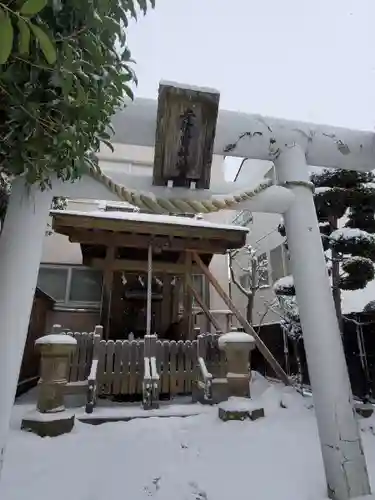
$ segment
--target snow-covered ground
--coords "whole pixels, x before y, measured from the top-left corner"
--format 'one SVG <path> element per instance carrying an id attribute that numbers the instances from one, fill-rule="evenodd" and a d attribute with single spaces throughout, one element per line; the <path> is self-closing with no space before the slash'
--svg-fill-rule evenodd
<path id="1" fill-rule="evenodd" d="M 123 499 L 142 500 L 153 497 L 157 500 L 250 500 L 321 500 L 326 498 L 325 483 L 315 420 L 310 398 L 306 398 L 278 384 L 271 385 L 258 375 L 253 384 L 253 398 L 262 402 L 266 412 L 266 418 L 251 422 L 221 422 L 217 416 L 217 408 L 205 408 L 201 414 L 185 418 L 151 418 L 92 426 L 78 423 L 72 434 L 51 439 L 38 437 L 19 430 L 20 416 L 31 407 L 19 404 L 15 408 L 0 489 L 0 500 L 119 500 Z M 375 484 L 375 437 L 372 430 L 375 419 L 361 420 L 365 449 L 373 484 Z M 280 408 L 281 399 L 287 408 Z"/>

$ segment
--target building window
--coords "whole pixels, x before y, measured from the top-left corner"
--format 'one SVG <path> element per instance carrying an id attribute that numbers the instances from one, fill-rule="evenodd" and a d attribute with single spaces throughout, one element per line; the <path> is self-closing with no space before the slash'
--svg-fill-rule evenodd
<path id="1" fill-rule="evenodd" d="M 269 261 L 268 257 L 266 253 L 265 253 L 258 255 L 258 264 L 257 268 L 258 278 L 259 287 L 265 287 L 269 286 L 270 282 Z"/>
<path id="2" fill-rule="evenodd" d="M 65 302 L 66 297 L 66 293 L 68 281 L 68 268 L 50 267 L 44 267 L 39 270 L 38 280 L 37 284 L 39 288 L 53 298 L 57 302 Z"/>
<path id="3" fill-rule="evenodd" d="M 41 265 L 38 277 L 38 287 L 53 298 L 58 305 L 68 307 L 99 307 L 101 302 L 102 288 L 102 272 L 97 270 L 78 266 Z"/>
<path id="4" fill-rule="evenodd" d="M 191 276 L 191 279 L 193 287 L 202 299 L 205 304 L 209 307 L 210 306 L 209 301 L 209 286 L 207 286 L 207 281 L 204 275 L 199 275 L 195 274 Z M 183 308 L 184 299 L 184 295 L 183 278 L 181 280 L 181 284 L 179 292 L 179 296 L 180 308 Z M 194 296 L 192 296 L 192 306 L 198 308 L 200 307 L 196 300 Z"/>
<path id="5" fill-rule="evenodd" d="M 99 271 L 91 269 L 71 268 L 71 276 L 68 300 L 70 302 L 97 303 L 101 301 L 102 287 L 102 273 Z"/>
<path id="6" fill-rule="evenodd" d="M 247 226 L 251 223 L 253 222 L 253 216 L 251 212 L 247 210 L 243 210 L 239 212 L 238 212 L 234 218 L 233 219 L 232 223 L 236 225 L 243 226 Z"/>
<path id="7" fill-rule="evenodd" d="M 272 282 L 275 282 L 286 275 L 285 263 L 285 259 L 283 245 L 279 245 L 270 251 L 270 261 L 272 272 Z"/>

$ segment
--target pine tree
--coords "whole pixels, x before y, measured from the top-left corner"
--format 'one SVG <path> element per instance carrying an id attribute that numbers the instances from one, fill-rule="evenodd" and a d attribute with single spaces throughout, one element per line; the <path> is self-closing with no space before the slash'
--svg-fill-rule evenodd
<path id="1" fill-rule="evenodd" d="M 375 260 L 375 179 L 374 173 L 344 170 L 324 169 L 320 172 L 312 174 L 311 180 L 315 188 L 314 198 L 322 239 L 332 283 L 332 291 L 339 322 L 342 326 L 341 290 L 356 290 L 363 289 L 375 276 L 374 264 Z M 285 289 L 276 284 L 275 291 L 278 296 L 294 296 L 294 287 L 288 289 L 288 293 L 285 294 Z M 285 228 L 281 225 L 279 230 L 281 234 L 285 236 Z"/>

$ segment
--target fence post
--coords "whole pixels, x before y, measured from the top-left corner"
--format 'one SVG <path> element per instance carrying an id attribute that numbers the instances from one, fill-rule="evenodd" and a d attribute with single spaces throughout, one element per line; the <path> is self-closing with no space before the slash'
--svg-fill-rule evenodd
<path id="1" fill-rule="evenodd" d="M 95 335 L 99 335 L 101 340 L 103 337 L 103 326 L 100 325 L 96 325 L 94 329 L 94 333 Z"/>

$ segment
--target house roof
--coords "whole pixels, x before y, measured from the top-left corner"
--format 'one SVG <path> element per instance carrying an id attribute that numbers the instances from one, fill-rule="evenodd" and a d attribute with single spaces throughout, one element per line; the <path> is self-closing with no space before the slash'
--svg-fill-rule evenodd
<path id="1" fill-rule="evenodd" d="M 56 210 L 52 210 L 51 215 L 55 218 L 61 218 L 73 220 L 73 218 L 78 219 L 83 217 L 91 219 L 94 221 L 112 221 L 121 221 L 125 223 L 128 221 L 135 221 L 141 223 L 154 224 L 170 226 L 179 226 L 219 230 L 240 232 L 248 232 L 248 229 L 235 225 L 221 224 L 208 221 L 204 219 L 179 216 L 152 214 L 136 212 L 112 211 L 107 212 L 103 211 L 92 211 Z"/>
<path id="2" fill-rule="evenodd" d="M 240 248 L 246 243 L 247 228 L 230 225 L 214 223 L 206 220 L 194 218 L 162 215 L 122 212 L 104 212 L 52 211 L 52 227 L 58 233 L 68 236 L 71 242 L 80 243 L 83 257 L 83 264 L 107 270 L 107 265 L 111 265 L 113 270 L 143 271 L 147 260 L 148 248 L 151 244 L 154 252 L 153 260 L 156 271 L 179 274 L 184 271 L 185 261 L 184 255 L 187 250 L 197 251 L 207 266 L 214 254 L 225 254 L 228 249 Z M 114 263 L 109 264 L 106 259 L 107 251 L 110 247 L 115 249 Z"/>
<path id="3" fill-rule="evenodd" d="M 88 229 L 105 230 L 116 232 L 132 232 L 146 234 L 163 234 L 172 236 L 223 239 L 227 239 L 228 243 L 232 242 L 235 244 L 233 248 L 238 248 L 237 243 L 245 242 L 246 236 L 249 230 L 241 226 L 216 223 L 202 219 L 178 216 L 139 213 L 139 212 L 110 211 L 106 212 L 102 211 L 93 211 L 89 212 L 77 211 L 57 211 L 50 211 L 53 218 L 53 227 L 58 233 L 64 227 Z"/>

